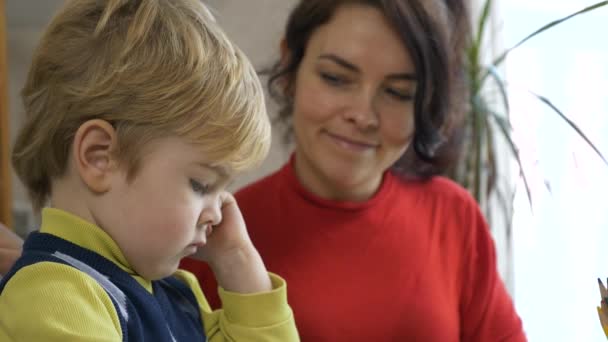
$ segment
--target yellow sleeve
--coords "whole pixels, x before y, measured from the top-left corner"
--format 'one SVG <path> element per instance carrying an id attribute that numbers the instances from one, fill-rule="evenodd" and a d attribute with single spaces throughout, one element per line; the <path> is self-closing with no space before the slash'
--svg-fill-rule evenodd
<path id="1" fill-rule="evenodd" d="M 70 266 L 51 262 L 42 262 L 22 268 L 9 280 L 0 296 L 0 342 L 23 341 L 63 342 L 67 341 L 96 342 L 122 341 L 122 333 L 117 313 L 107 293 L 94 279 Z"/>
<path id="2" fill-rule="evenodd" d="M 285 281 L 277 275 L 270 274 L 273 287 L 272 291 L 264 293 L 243 295 L 226 291 L 220 288 L 219 292 L 223 308 L 219 310 L 212 311 L 203 293 L 195 276 L 187 271 L 179 270 L 176 275 L 188 284 L 193 291 L 198 301 L 206 335 L 210 342 L 238 341 L 259 342 L 293 342 L 300 341 L 292 312 L 287 302 L 286 287 Z"/>

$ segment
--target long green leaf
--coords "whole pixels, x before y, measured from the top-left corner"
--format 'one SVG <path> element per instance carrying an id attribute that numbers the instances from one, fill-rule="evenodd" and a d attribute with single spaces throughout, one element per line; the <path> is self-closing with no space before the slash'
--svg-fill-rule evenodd
<path id="1" fill-rule="evenodd" d="M 499 57 L 495 59 L 493 63 L 495 66 L 499 65 L 505 60 L 509 53 L 529 40 L 534 37 L 543 32 L 572 18 L 585 13 L 595 10 L 604 6 L 608 5 L 608 0 L 606 1 L 602 1 L 594 4 L 565 17 L 553 21 L 543 26 L 524 38 L 516 44 L 502 53 Z M 480 79 L 485 80 L 488 74 L 487 73 Z"/>
<path id="2" fill-rule="evenodd" d="M 481 203 L 481 176 L 482 172 L 481 167 L 481 155 L 483 146 L 481 130 L 480 114 L 478 112 L 474 112 L 473 135 L 475 143 L 474 148 L 474 153 L 475 157 L 474 162 L 474 179 L 473 188 L 474 196 L 478 203 Z"/>
<path id="3" fill-rule="evenodd" d="M 528 198 L 531 207 L 532 209 L 532 200 L 531 191 L 521 160 L 519 150 L 511 138 L 511 134 L 510 125 L 506 125 L 504 118 L 497 114 L 490 111 L 491 116 L 497 124 L 503 135 L 515 158 L 518 164 L 520 171 L 520 175 L 523 179 Z"/>
<path id="4" fill-rule="evenodd" d="M 491 65 L 486 68 L 487 71 L 494 80 L 497 86 L 501 96 L 501 99 L 506 111 L 505 114 L 508 119 L 510 116 L 510 106 L 508 97 L 506 81 L 501 77 L 497 69 L 492 65 Z"/>
<path id="5" fill-rule="evenodd" d="M 505 118 L 501 115 L 493 111 L 490 111 L 489 113 L 495 121 L 499 121 L 498 123 L 504 127 L 507 130 L 502 132 L 504 133 L 508 133 L 509 138 L 513 129 L 513 128 L 510 122 Z"/>
<path id="6" fill-rule="evenodd" d="M 482 43 L 490 12 L 490 11 L 492 7 L 492 0 L 486 0 L 480 17 L 478 22 L 477 35 L 475 40 L 476 44 L 474 44 L 478 47 L 480 47 Z"/>
<path id="7" fill-rule="evenodd" d="M 471 131 L 473 136 L 474 146 L 473 153 L 474 157 L 473 170 L 474 177 L 473 182 L 473 194 L 478 203 L 481 203 L 481 188 L 482 178 L 484 174 L 483 169 L 484 165 L 483 160 L 483 150 L 486 146 L 485 141 L 485 131 L 487 128 L 487 115 L 488 107 L 483 97 L 475 96 L 472 99 L 472 107 L 470 113 L 472 120 Z"/>
<path id="8" fill-rule="evenodd" d="M 501 190 L 498 186 L 495 192 L 499 203 L 501 207 L 504 214 L 505 225 L 505 229 L 507 238 L 506 240 L 509 245 L 511 243 L 512 225 L 512 207 L 511 209 L 507 203 L 513 203 L 514 198 L 512 195 L 510 202 L 507 201 L 505 194 Z M 512 192 L 515 194 L 515 191 Z M 511 213 L 511 215 L 508 214 Z"/>
<path id="9" fill-rule="evenodd" d="M 602 160 L 608 166 L 608 162 L 601 152 L 574 122 L 572 121 L 562 112 L 549 100 L 545 97 L 531 92 L 534 96 L 538 98 L 539 100 L 547 105 L 556 113 L 571 127 L 577 132 L 579 136 L 583 138 L 586 142 L 596 153 Z"/>
<path id="10" fill-rule="evenodd" d="M 492 192 L 496 189 L 497 171 L 497 162 L 495 152 L 494 129 L 491 127 L 489 122 L 486 122 L 486 139 L 487 144 L 486 155 L 488 165 L 487 166 L 487 173 L 486 194 L 486 198 L 489 198 Z M 487 115 L 486 116 L 486 121 L 488 120 Z"/>

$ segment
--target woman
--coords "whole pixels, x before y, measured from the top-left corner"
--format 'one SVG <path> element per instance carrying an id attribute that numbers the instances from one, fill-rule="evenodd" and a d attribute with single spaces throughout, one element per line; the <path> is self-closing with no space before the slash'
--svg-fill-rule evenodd
<path id="1" fill-rule="evenodd" d="M 302 0 L 291 13 L 282 47 L 282 58 L 271 74 L 269 85 L 284 105 L 280 118 L 289 119 L 295 138 L 295 151 L 290 161 L 280 170 L 238 192 L 237 197 L 253 241 L 270 269 L 286 278 L 289 288 L 289 299 L 303 341 L 526 341 L 521 322 L 497 272 L 494 245 L 478 206 L 465 190 L 448 180 L 434 175 L 443 169 L 442 152 L 454 144 L 445 145 L 453 118 L 463 111 L 459 100 L 466 98 L 462 84 L 462 52 L 468 37 L 467 14 L 461 1 L 429 0 Z M 215 292 L 210 272 L 202 265 L 187 260 L 183 266 L 197 273 L 206 293 Z"/>
<path id="2" fill-rule="evenodd" d="M 289 162 L 279 171 L 239 191 L 236 195 L 254 243 L 270 269 L 282 275 L 289 285 L 289 299 L 303 341 L 526 341 L 521 322 L 497 272 L 494 246 L 486 224 L 475 202 L 463 189 L 446 179 L 436 176 L 446 165 L 444 157 L 455 144 L 447 142 L 452 124 L 462 111 L 463 90 L 461 53 L 468 38 L 468 19 L 462 0 L 302 0 L 291 13 L 282 47 L 282 59 L 272 71 L 270 81 L 271 89 L 284 106 L 281 114 L 295 135 L 295 151 Z M 182 265 L 197 274 L 208 297 L 212 297 L 217 291 L 211 273 L 204 264 L 188 260 Z"/>

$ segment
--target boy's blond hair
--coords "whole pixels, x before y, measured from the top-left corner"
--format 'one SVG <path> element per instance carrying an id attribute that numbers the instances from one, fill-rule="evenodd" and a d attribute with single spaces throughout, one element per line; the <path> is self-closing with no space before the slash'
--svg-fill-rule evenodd
<path id="1" fill-rule="evenodd" d="M 265 158 L 270 144 L 270 127 L 266 113 L 262 89 L 254 69 L 241 51 L 229 41 L 206 7 L 198 0 L 71 0 L 66 3 L 47 28 L 36 51 L 22 95 L 26 116 L 25 124 L 18 136 L 14 147 L 12 161 L 16 172 L 27 188 L 35 208 L 41 208 L 51 195 L 51 182 L 65 173 L 73 138 L 80 125 L 89 119 L 102 119 L 113 125 L 117 132 L 118 147 L 115 154 L 132 178 L 137 171 L 143 146 L 154 139 L 177 135 L 199 145 L 209 159 L 238 171 L 249 167 Z"/>

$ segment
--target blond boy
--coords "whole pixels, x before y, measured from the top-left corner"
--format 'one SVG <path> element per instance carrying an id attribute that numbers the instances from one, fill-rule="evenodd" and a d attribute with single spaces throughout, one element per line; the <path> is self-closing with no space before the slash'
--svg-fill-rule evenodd
<path id="1" fill-rule="evenodd" d="M 73 0 L 67 2 L 48 27 L 35 54 L 23 95 L 27 120 L 14 145 L 13 164 L 38 210 L 44 206 L 40 230 L 27 238 L 22 255 L 0 284 L 0 341 L 292 341 L 298 339 L 283 280 L 268 273 L 260 257 L 250 241 L 241 214 L 232 196 L 223 190 L 234 174 L 260 162 L 268 152 L 270 135 L 260 84 L 249 61 L 225 36 L 202 3 L 197 0 Z M 193 275 L 177 269 L 180 259 L 190 254 L 208 262 L 218 278 L 224 309 L 212 312 Z"/>

